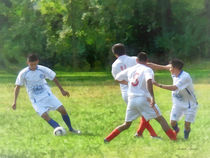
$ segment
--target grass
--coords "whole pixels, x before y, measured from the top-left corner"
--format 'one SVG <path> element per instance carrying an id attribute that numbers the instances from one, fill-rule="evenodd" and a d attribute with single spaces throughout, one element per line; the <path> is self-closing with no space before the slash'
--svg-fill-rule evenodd
<path id="1" fill-rule="evenodd" d="M 103 139 L 118 125 L 123 123 L 126 107 L 121 97 L 118 84 L 114 82 L 110 74 L 105 72 L 87 72 L 79 73 L 57 72 L 58 77 L 65 89 L 71 93 L 71 97 L 67 98 L 63 97 L 53 83 L 50 82 L 53 93 L 58 97 L 65 107 L 70 115 L 73 126 L 77 129 L 81 130 L 83 134 L 79 136 L 69 133 L 65 136 L 61 137 L 56 137 L 52 135 L 53 129 L 36 114 L 29 101 L 25 88 L 22 88 L 18 99 L 17 111 L 12 111 L 11 106 L 13 99 L 13 89 L 16 75 L 0 72 L 0 128 L 0 157 L 11 158 L 23 158 L 27 157 L 31 158 L 61 158 L 65 157 L 94 158 L 137 158 L 141 157 L 150 158 L 186 158 L 193 157 L 205 158 L 210 157 L 210 152 L 209 150 L 210 144 L 209 140 L 210 130 L 209 126 L 210 122 L 209 116 L 210 110 L 209 105 L 210 99 L 209 95 L 210 87 L 209 77 L 210 73 L 210 65 L 207 61 L 200 64 L 187 66 L 186 70 L 190 72 L 195 83 L 195 89 L 199 103 L 199 107 L 195 123 L 192 126 L 192 131 L 188 141 L 183 141 L 183 128 L 184 120 L 182 119 L 179 124 L 181 129 L 176 142 L 170 141 L 162 130 L 159 124 L 155 120 L 150 121 L 155 130 L 163 139 L 159 140 L 151 139 L 147 131 L 144 132 L 144 137 L 139 139 L 133 137 L 139 125 L 139 120 L 134 121 L 130 128 L 122 133 L 109 144 L 104 144 Z M 171 106 L 171 92 L 155 87 L 156 100 L 164 117 L 169 121 Z M 156 73 L 156 80 L 162 83 L 171 83 L 171 79 L 168 72 L 157 71 Z M 66 127 L 59 113 L 53 110 L 49 115 L 61 125 L 66 128 Z"/>

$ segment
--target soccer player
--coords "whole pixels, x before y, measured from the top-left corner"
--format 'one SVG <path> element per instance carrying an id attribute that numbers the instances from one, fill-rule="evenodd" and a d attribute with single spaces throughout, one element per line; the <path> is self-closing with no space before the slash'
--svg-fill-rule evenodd
<path id="1" fill-rule="evenodd" d="M 182 61 L 178 59 L 174 59 L 170 61 L 171 66 L 170 70 L 172 77 L 173 81 L 173 85 L 168 85 L 160 84 L 156 82 L 153 84 L 161 88 L 172 91 L 172 98 L 173 104 L 170 117 L 171 123 L 172 128 L 178 133 L 179 132 L 179 128 L 177 122 L 178 121 L 180 120 L 183 115 L 185 116 L 185 120 L 184 139 L 188 139 L 190 131 L 191 130 L 190 125 L 194 122 L 197 110 L 198 104 L 194 91 L 192 80 L 188 72 L 183 71 L 182 69 L 184 65 L 183 61 Z"/>
<path id="2" fill-rule="evenodd" d="M 57 122 L 52 119 L 48 114 L 48 111 L 52 110 L 56 110 L 61 113 L 62 117 L 64 121 L 68 127 L 70 132 L 77 134 L 80 134 L 80 131 L 73 128 L 71 124 L 71 122 L 66 110 L 65 109 L 61 102 L 54 96 L 49 87 L 47 84 L 46 79 L 53 80 L 59 89 L 63 96 L 67 96 L 68 97 L 70 96 L 69 92 L 64 90 L 57 79 L 56 78 L 56 73 L 50 69 L 44 66 L 38 65 L 39 61 L 38 56 L 34 54 L 30 54 L 27 58 L 27 62 L 28 66 L 20 71 L 17 77 L 16 82 L 16 86 L 14 90 L 14 101 L 12 107 L 15 111 L 16 107 L 16 104 L 18 96 L 20 89 L 21 86 L 25 85 L 31 102 L 33 107 L 37 113 L 55 129 L 55 128 L 60 126 Z"/>
<path id="3" fill-rule="evenodd" d="M 136 62 L 137 57 L 131 57 L 126 55 L 126 50 L 124 45 L 120 43 L 119 43 L 112 46 L 112 51 L 114 55 L 117 59 L 115 61 L 112 65 L 112 75 L 115 80 L 117 74 L 122 71 L 137 64 L 137 60 Z M 145 129 L 146 128 L 149 132 L 152 138 L 153 137 L 158 137 L 156 133 L 150 124 L 148 120 L 147 122 L 144 117 L 141 117 L 141 121 L 139 127 L 139 128 L 137 131 L 136 136 L 142 136 L 143 132 Z M 128 102 L 128 95 L 127 93 L 128 89 L 128 85 L 122 84 L 120 84 L 120 86 L 122 97 L 126 104 L 127 106 Z"/>
<path id="4" fill-rule="evenodd" d="M 143 116 L 147 121 L 154 118 L 155 119 L 159 122 L 163 129 L 171 140 L 176 140 L 176 133 L 174 133 L 172 129 L 168 126 L 168 124 L 164 118 L 161 114 L 158 107 L 155 103 L 155 100 L 153 92 L 153 85 L 152 83 L 154 76 L 152 69 L 147 66 L 146 65 L 147 61 L 147 57 L 146 53 L 142 52 L 138 54 L 138 61 L 137 59 L 138 64 L 123 71 L 117 74 L 115 78 L 119 83 L 124 84 L 128 84 L 128 103 L 126 113 L 125 122 L 112 131 L 104 140 L 104 143 L 109 142 L 123 131 L 129 128 L 132 123 L 132 121 L 139 117 L 139 116 Z"/>

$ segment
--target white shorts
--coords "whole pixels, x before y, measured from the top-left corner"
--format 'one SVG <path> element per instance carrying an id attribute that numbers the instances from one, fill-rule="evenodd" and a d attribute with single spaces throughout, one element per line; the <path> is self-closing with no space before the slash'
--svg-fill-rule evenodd
<path id="1" fill-rule="evenodd" d="M 174 104 L 171 111 L 170 120 L 177 121 L 179 121 L 184 115 L 185 117 L 185 121 L 188 122 L 192 123 L 194 122 L 197 111 L 197 109 L 198 105 L 195 105 L 188 107 L 187 106 L 183 107 L 183 105 L 181 106 L 182 105 L 178 106 L 176 105 L 175 107 Z"/>
<path id="2" fill-rule="evenodd" d="M 127 106 L 128 102 L 128 97 L 127 93 L 122 93 L 122 97 L 126 104 Z"/>
<path id="3" fill-rule="evenodd" d="M 156 103 L 154 108 L 151 108 L 149 103 L 146 98 L 147 97 L 134 97 L 130 98 L 129 96 L 128 101 L 128 105 L 127 107 L 125 120 L 126 122 L 130 122 L 136 119 L 140 116 L 144 116 L 144 117 L 147 121 L 151 119 L 156 118 L 159 116 L 161 116 L 161 113 Z"/>
<path id="4" fill-rule="evenodd" d="M 39 101 L 34 103 L 33 101 L 32 105 L 33 107 L 37 113 L 41 116 L 42 116 L 42 114 L 51 110 L 55 110 L 59 108 L 62 104 L 53 94 L 50 94 L 50 96 L 48 96 Z"/>

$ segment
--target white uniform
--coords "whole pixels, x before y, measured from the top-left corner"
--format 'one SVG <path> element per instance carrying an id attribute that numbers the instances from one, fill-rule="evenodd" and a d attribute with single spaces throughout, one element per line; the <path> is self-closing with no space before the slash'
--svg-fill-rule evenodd
<path id="1" fill-rule="evenodd" d="M 117 74 L 122 71 L 137 64 L 136 59 L 138 58 L 136 57 L 132 57 L 125 55 L 121 55 L 123 56 L 119 56 L 112 65 L 112 75 L 114 78 L 115 79 Z M 123 100 L 127 103 L 126 104 L 128 103 L 128 96 L 127 94 L 128 86 L 123 84 L 120 84 L 120 87 Z"/>
<path id="2" fill-rule="evenodd" d="M 40 65 L 37 65 L 37 69 L 34 71 L 30 70 L 29 67 L 27 67 L 20 71 L 16 80 L 16 85 L 21 86 L 25 85 L 31 102 L 35 110 L 40 116 L 45 112 L 49 111 L 50 110 L 56 110 L 59 106 L 63 105 L 62 104 L 52 93 L 45 79 L 53 80 L 54 79 L 56 75 L 55 72 L 48 68 Z"/>
<path id="3" fill-rule="evenodd" d="M 195 117 L 196 115 L 198 104 L 195 96 L 194 91 L 192 80 L 190 76 L 187 72 L 183 71 L 181 71 L 179 75 L 179 76 L 175 77 L 177 76 L 172 75 L 173 81 L 173 85 L 174 85 L 178 88 L 176 91 L 172 91 L 172 97 L 173 105 L 171 113 L 170 119 L 176 121 L 180 120 L 180 119 L 184 114 L 185 116 L 185 121 L 190 122 L 194 122 Z"/>
<path id="4" fill-rule="evenodd" d="M 128 104 L 126 112 L 126 116 L 125 120 L 126 122 L 130 122 L 134 120 L 140 116 L 144 116 L 145 119 L 148 120 L 155 118 L 159 115 L 161 115 L 160 111 L 157 105 L 155 105 L 156 109 L 156 113 L 154 109 L 150 107 L 150 103 L 147 100 L 148 97 L 151 97 L 149 92 L 147 89 L 147 81 L 154 78 L 154 74 L 151 68 L 141 64 L 137 64 L 137 65 L 127 69 L 117 74 L 116 79 L 120 81 L 124 80 L 128 81 Z"/>

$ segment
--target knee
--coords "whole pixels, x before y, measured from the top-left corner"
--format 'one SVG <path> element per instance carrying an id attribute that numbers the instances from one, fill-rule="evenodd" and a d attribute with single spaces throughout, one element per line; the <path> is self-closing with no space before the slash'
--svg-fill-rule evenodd
<path id="1" fill-rule="evenodd" d="M 62 106 L 61 106 L 56 110 L 59 111 L 62 115 L 66 115 L 67 113 L 64 107 Z"/>
<path id="2" fill-rule="evenodd" d="M 48 122 L 51 118 L 48 116 L 49 115 L 45 113 L 42 115 L 41 116 L 44 120 Z"/>
<path id="3" fill-rule="evenodd" d="M 176 126 L 177 122 L 172 120 L 171 119 L 171 123 L 170 121 L 172 127 Z"/>
<path id="4" fill-rule="evenodd" d="M 185 123 L 185 128 L 188 132 L 190 129 L 190 123 Z"/>
<path id="5" fill-rule="evenodd" d="M 130 127 L 131 123 L 127 123 L 127 122 L 123 124 L 124 128 L 124 129 L 128 129 Z"/>
<path id="6" fill-rule="evenodd" d="M 156 119 L 156 122 L 157 120 L 160 124 L 162 122 L 164 118 L 162 116 L 158 116 Z"/>

